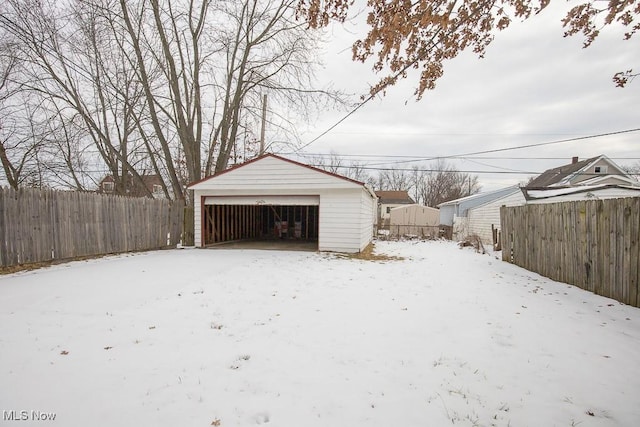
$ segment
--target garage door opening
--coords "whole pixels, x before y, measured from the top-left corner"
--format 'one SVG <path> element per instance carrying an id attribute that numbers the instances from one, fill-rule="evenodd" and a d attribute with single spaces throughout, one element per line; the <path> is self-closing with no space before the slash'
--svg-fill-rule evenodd
<path id="1" fill-rule="evenodd" d="M 298 242 L 303 243 L 315 243 L 316 250 L 318 241 L 319 205 L 274 205 L 270 204 L 250 205 L 204 204 L 203 208 L 202 229 L 204 245 L 214 245 L 227 242 L 250 241 L 264 241 L 290 243 Z"/>

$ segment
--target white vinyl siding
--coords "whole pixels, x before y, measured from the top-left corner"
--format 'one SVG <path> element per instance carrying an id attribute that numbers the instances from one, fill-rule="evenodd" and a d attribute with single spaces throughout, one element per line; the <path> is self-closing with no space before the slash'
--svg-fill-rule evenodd
<path id="1" fill-rule="evenodd" d="M 355 191 L 346 191 L 334 191 L 321 194 L 320 200 L 319 225 L 319 239 L 318 246 L 320 251 L 349 251 L 356 252 L 360 250 L 360 226 L 361 222 L 360 207 L 360 194 L 361 190 Z"/>
<path id="2" fill-rule="evenodd" d="M 362 251 L 371 241 L 374 231 L 374 223 L 376 216 L 376 212 L 377 206 L 376 199 L 373 198 L 369 192 L 364 189 L 361 193 L 360 211 L 360 215 L 363 219 L 360 224 L 360 250 Z M 366 218 L 372 218 L 369 220 Z"/>
<path id="3" fill-rule="evenodd" d="M 343 188 L 357 188 L 362 187 L 354 182 L 344 179 L 313 169 L 278 159 L 274 157 L 266 157 L 259 160 L 225 172 L 212 179 L 193 185 L 192 189 L 204 189 L 208 187 L 217 190 L 237 191 L 246 194 L 251 194 L 245 192 L 255 189 L 259 189 L 266 193 L 270 190 L 283 191 L 299 190 L 306 191 L 314 189 Z"/>
<path id="4" fill-rule="evenodd" d="M 201 232 L 202 228 L 202 214 L 201 197 L 198 191 L 194 191 L 194 245 L 197 247 L 202 247 L 202 236 Z"/>
<path id="5" fill-rule="evenodd" d="M 455 213 L 455 205 L 444 205 L 439 208 L 440 225 L 453 226 L 453 220 Z"/>
<path id="6" fill-rule="evenodd" d="M 474 208 L 468 210 L 467 232 L 471 235 L 476 233 L 481 239 L 486 248 L 491 246 L 493 242 L 492 231 L 492 225 L 499 230 L 501 229 L 500 220 L 500 206 L 517 206 L 525 204 L 524 196 L 520 190 L 518 190 L 512 194 Z"/>

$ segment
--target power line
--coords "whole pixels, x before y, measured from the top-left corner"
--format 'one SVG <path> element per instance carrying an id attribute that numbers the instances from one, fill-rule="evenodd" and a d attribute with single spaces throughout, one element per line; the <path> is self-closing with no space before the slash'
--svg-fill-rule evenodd
<path id="1" fill-rule="evenodd" d="M 446 158 L 477 155 L 508 151 L 520 149 L 536 147 L 577 141 L 582 140 L 593 139 L 608 136 L 618 135 L 628 133 L 636 132 L 640 131 L 640 128 L 634 128 L 625 130 L 615 131 L 598 134 L 559 140 L 554 141 L 530 144 L 520 146 L 516 146 L 497 149 L 480 151 L 441 157 Z"/>
<path id="2" fill-rule="evenodd" d="M 339 169 L 353 169 L 379 171 L 393 171 L 416 172 L 425 172 L 458 173 L 481 174 L 505 174 L 522 175 L 541 174 L 541 172 L 527 171 L 493 171 L 471 170 L 451 170 L 433 169 L 411 168 L 374 167 L 360 166 L 327 165 L 310 165 L 313 166 L 332 170 Z M 603 174 L 597 174 L 601 176 Z"/>
<path id="3" fill-rule="evenodd" d="M 375 94 L 370 94 L 366 99 L 362 101 L 354 108 L 343 117 L 319 135 L 310 141 L 299 148 L 295 149 L 293 153 L 297 153 L 315 142 L 321 138 L 339 125 L 356 112 L 367 103 L 374 98 Z"/>
<path id="4" fill-rule="evenodd" d="M 509 151 L 530 148 L 552 145 L 591 139 L 640 131 L 640 128 L 634 128 L 625 130 L 617 131 L 585 136 L 546 142 L 522 145 L 523 146 L 515 146 L 496 149 L 479 151 L 460 154 L 419 159 L 392 162 L 395 164 L 416 162 L 417 161 L 427 161 L 441 159 L 447 159 L 493 153 Z"/>
<path id="5" fill-rule="evenodd" d="M 325 153 L 304 153 L 305 156 L 326 157 L 336 156 L 342 158 L 367 158 L 382 159 L 386 158 L 411 159 L 422 158 L 427 157 L 422 155 L 398 155 L 376 154 L 347 154 Z M 459 157 L 449 157 L 449 158 L 465 160 L 473 159 L 486 160 L 567 160 L 567 157 L 532 157 L 528 156 L 520 157 L 500 157 L 478 156 L 461 156 Z M 640 157 L 608 157 L 612 160 L 640 160 Z M 294 154 L 292 153 L 282 153 L 285 154 Z"/>
<path id="6" fill-rule="evenodd" d="M 462 158 L 486 154 L 502 152 L 530 148 L 566 143 L 598 138 L 635 132 L 640 131 L 640 128 L 629 129 L 609 132 L 566 139 L 529 144 L 518 146 L 514 146 L 488 150 L 441 156 L 418 158 L 412 158 L 408 160 L 400 160 L 391 162 L 377 163 L 380 164 L 397 164 L 446 159 Z M 329 131 L 339 123 L 330 128 L 318 137 L 300 148 L 302 149 L 307 146 Z M 342 120 L 346 119 L 349 116 L 345 116 Z"/>
<path id="7" fill-rule="evenodd" d="M 404 168 L 382 167 L 354 166 L 350 165 L 346 166 L 340 165 L 315 165 L 311 164 L 311 166 L 322 168 L 326 170 L 351 169 L 381 171 L 419 172 L 438 173 L 448 173 L 485 174 L 516 175 L 539 175 L 543 173 L 539 171 L 523 171 L 507 170 L 497 171 L 475 170 L 454 170 L 423 168 Z M 612 174 L 582 172 L 576 174 L 582 176 L 617 176 Z M 636 176 L 640 176 L 640 174 L 634 173 L 626 173 L 626 175 Z"/>
<path id="8" fill-rule="evenodd" d="M 415 65 L 421 58 L 422 54 L 418 54 L 413 60 L 406 64 L 391 77 L 389 81 L 382 86 L 372 91 L 364 100 L 359 103 L 343 117 L 315 138 L 295 150 L 294 153 L 297 153 L 310 145 L 331 131 L 375 97 L 377 94 L 385 89 L 389 86 L 395 84 L 395 81 L 402 76 L 407 70 Z M 432 46 L 436 44 L 434 40 L 437 34 L 437 32 L 432 37 L 430 42 Z"/>

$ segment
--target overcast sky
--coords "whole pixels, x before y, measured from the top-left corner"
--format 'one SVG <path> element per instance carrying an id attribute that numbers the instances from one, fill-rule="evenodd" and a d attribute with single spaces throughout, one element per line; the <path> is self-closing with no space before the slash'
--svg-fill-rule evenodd
<path id="1" fill-rule="evenodd" d="M 420 102 L 413 95 L 417 82 L 415 75 L 390 89 L 385 97 L 371 101 L 330 132 L 304 149 L 304 153 L 327 153 L 334 151 L 348 159 L 366 162 L 372 167 L 396 166 L 409 168 L 417 164 L 426 168 L 429 162 L 409 162 L 404 158 L 392 158 L 384 156 L 411 156 L 429 158 L 541 143 L 640 128 L 640 78 L 623 89 L 615 87 L 611 79 L 616 72 L 639 67 L 638 37 L 624 42 L 620 31 L 605 30 L 591 47 L 582 50 L 582 37 L 563 38 L 561 20 L 567 7 L 564 2 L 558 2 L 541 14 L 523 23 L 515 22 L 489 46 L 484 60 L 469 52 L 445 64 L 445 74 L 434 91 L 427 92 Z M 574 155 L 584 158 L 605 154 L 621 165 L 637 163 L 640 158 L 640 131 L 625 134 L 482 155 L 473 158 L 450 160 L 459 170 L 485 172 L 542 172 L 546 169 L 569 163 Z M 372 65 L 351 62 L 350 44 L 357 37 L 348 31 L 363 31 L 351 25 L 345 30 L 337 25 L 331 29 L 325 59 L 326 67 L 319 75 L 320 79 L 351 93 L 364 94 L 378 79 L 370 70 Z M 524 182 L 531 173 L 477 173 L 484 191 Z M 301 132 L 303 145 L 312 140 L 345 116 L 346 111 L 327 111 Z"/>

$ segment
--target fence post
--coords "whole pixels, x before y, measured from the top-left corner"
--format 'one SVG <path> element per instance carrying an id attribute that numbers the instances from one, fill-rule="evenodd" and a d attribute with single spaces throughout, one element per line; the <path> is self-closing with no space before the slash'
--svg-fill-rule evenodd
<path id="1" fill-rule="evenodd" d="M 188 246 L 194 246 L 195 244 L 194 238 L 195 234 L 194 227 L 194 208 L 186 205 L 183 209 L 183 216 L 182 239 L 183 245 Z"/>

